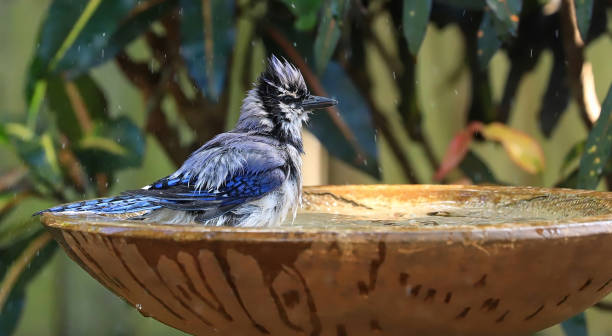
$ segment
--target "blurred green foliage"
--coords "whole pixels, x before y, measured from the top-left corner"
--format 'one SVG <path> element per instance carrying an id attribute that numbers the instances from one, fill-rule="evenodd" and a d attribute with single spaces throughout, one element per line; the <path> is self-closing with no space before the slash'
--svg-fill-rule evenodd
<path id="1" fill-rule="evenodd" d="M 308 128 L 334 157 L 364 174 L 352 180 L 427 183 L 440 166 L 448 166 L 443 183 L 465 178 L 474 183 L 514 184 L 521 180 L 514 175 L 496 176 L 495 163 L 484 159 L 493 145 L 475 131 L 442 156 L 439 148 L 447 146 L 452 135 L 442 130 L 458 132 L 474 121 L 487 126 L 497 122 L 510 126 L 506 136 L 495 140 L 503 144 L 545 143 L 559 127 L 562 117 L 576 105 L 589 134 L 570 148 L 542 145 L 542 162 L 560 150 L 569 150 L 554 181 L 542 177 L 548 170 L 542 165 L 535 173 L 540 184 L 580 188 L 597 188 L 603 176 L 610 190 L 612 168 L 610 153 L 612 142 L 612 90 L 608 93 L 599 110 L 592 77 L 585 71 L 585 48 L 598 39 L 610 38 L 609 1 L 433 0 L 414 1 L 284 0 L 199 1 L 195 0 L 50 0 L 44 19 L 28 22 L 39 26 L 37 41 L 28 41 L 32 55 L 24 79 L 22 111 L 1 111 L 0 150 L 7 159 L 0 166 L 0 335 L 10 335 L 16 328 L 25 304 L 26 286 L 50 259 L 57 247 L 30 212 L 57 203 L 105 195 L 115 190 L 118 177 L 144 165 L 135 175 L 157 175 L 185 160 L 190 152 L 237 120 L 239 102 L 262 67 L 265 55 L 273 52 L 297 64 L 314 94 L 335 96 L 340 102 L 339 107 L 313 115 Z M 552 59 L 552 70 L 534 113 L 541 135 L 527 134 L 520 143 L 512 124 L 520 86 L 545 58 Z M 433 128 L 426 124 L 435 118 L 427 114 L 437 104 L 453 104 L 453 96 L 464 97 L 464 114 L 443 116 Z M 143 101 L 130 115 L 108 97 L 124 94 L 129 82 Z M 459 41 L 422 51 L 429 35 L 453 26 Z M 116 87 L 101 85 L 99 69 L 111 65 L 121 73 L 123 84 Z M 418 70 L 430 65 L 432 77 L 449 64 L 458 64 L 454 72 L 436 82 L 421 75 Z M 584 315 L 563 324 L 567 335 L 586 335 Z M 492 76 L 491 62 L 503 55 L 508 59 L 507 76 Z M 447 96 L 439 102 L 427 100 L 424 87 L 434 82 Z M 59 316 L 56 333 L 69 335 L 71 326 Z M 519 157 L 509 152 L 514 172 L 522 167 Z M 75 284 L 74 291 L 89 278 L 55 280 Z M 116 335 L 137 333 L 134 329 L 112 331 Z M 155 139 L 160 153 L 147 153 Z M 69 310 L 57 295 L 58 311 Z M 389 91 L 397 93 L 397 101 L 388 102 Z M 0 4 L 0 14 L 8 10 L 11 4 Z M 392 87 L 390 91 L 382 83 L 385 75 Z M 115 302 L 112 309 L 131 311 Z M 55 261 L 57 267 L 70 268 L 65 262 Z M 592 113 L 601 113 L 594 125 Z M 421 151 L 416 160 L 412 147 Z M 0 91 L 11 92 L 0 82 Z M 28 20 L 27 13 L 21 13 L 20 20 Z"/>

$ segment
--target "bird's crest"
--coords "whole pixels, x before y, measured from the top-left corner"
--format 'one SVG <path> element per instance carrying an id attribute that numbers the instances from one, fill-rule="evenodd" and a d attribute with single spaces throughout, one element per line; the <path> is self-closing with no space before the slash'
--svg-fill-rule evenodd
<path id="1" fill-rule="evenodd" d="M 301 96 L 308 92 L 307 86 L 301 73 L 296 67 L 283 58 L 282 60 L 273 55 L 269 58 L 266 71 L 260 76 L 260 84 L 266 84 L 271 86 L 278 90 L 282 94 L 287 94 Z"/>

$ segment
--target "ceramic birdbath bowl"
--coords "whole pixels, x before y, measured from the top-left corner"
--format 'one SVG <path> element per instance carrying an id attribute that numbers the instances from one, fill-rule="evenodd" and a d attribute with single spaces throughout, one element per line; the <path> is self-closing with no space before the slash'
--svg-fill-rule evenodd
<path id="1" fill-rule="evenodd" d="M 294 221 L 277 228 L 250 228 L 155 225 L 93 217 L 70 217 L 46 213 L 42 220 L 69 255 L 102 284 L 134 306 L 144 315 L 194 335 L 394 335 L 525 335 L 558 323 L 591 306 L 612 290 L 612 193 L 556 189 L 500 187 L 379 185 L 375 186 L 334 186 L 306 188 L 303 208 Z"/>

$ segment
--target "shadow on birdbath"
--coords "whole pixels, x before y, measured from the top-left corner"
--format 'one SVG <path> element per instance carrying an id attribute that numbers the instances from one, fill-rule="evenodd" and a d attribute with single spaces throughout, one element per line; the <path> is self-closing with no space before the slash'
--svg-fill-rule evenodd
<path id="1" fill-rule="evenodd" d="M 132 221 L 114 221 L 98 217 L 87 218 L 45 213 L 43 222 L 69 255 L 102 284 L 137 308 L 142 313 L 183 331 L 197 335 L 370 335 L 377 332 L 386 335 L 513 335 L 528 334 L 560 322 L 587 308 L 612 291 L 612 197 L 612 193 L 558 189 L 457 186 L 380 186 L 335 186 L 306 188 L 303 208 L 294 221 L 277 228 L 247 228 L 153 225 Z"/>

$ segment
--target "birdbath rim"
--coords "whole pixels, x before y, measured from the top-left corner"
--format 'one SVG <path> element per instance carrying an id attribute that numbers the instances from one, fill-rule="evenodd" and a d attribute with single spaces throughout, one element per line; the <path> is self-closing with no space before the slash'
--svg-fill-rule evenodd
<path id="1" fill-rule="evenodd" d="M 544 239 L 552 237 L 566 237 L 592 235 L 612 232 L 612 209 L 601 214 L 528 221 L 513 221 L 505 223 L 472 225 L 468 224 L 432 226 L 415 225 L 411 226 L 381 226 L 369 228 L 344 229 L 319 227 L 313 228 L 288 225 L 277 227 L 216 227 L 196 225 L 151 224 L 133 220 L 109 220 L 99 216 L 85 218 L 55 213 L 44 213 L 41 220 L 47 227 L 65 230 L 87 232 L 105 235 L 158 239 L 169 239 L 177 241 L 197 241 L 202 239 L 220 241 L 280 241 L 284 242 L 331 241 L 345 240 L 355 242 L 361 241 L 368 242 L 376 239 L 388 241 L 435 240 L 443 239 L 449 242 L 472 240 L 485 241 L 511 241 L 517 239 Z M 509 197 L 515 197 L 517 201 L 542 197 L 562 197 L 587 198 L 598 202 L 608 209 L 612 208 L 612 192 L 557 188 L 457 185 L 378 185 L 336 185 L 304 187 L 304 195 L 307 200 L 309 196 L 336 195 L 349 202 L 356 200 L 374 200 L 379 197 L 386 199 L 397 198 L 399 202 L 415 198 L 422 199 L 418 202 L 427 202 L 426 197 L 457 199 L 468 196 L 479 195 L 491 203 L 491 197 L 502 199 Z"/>

